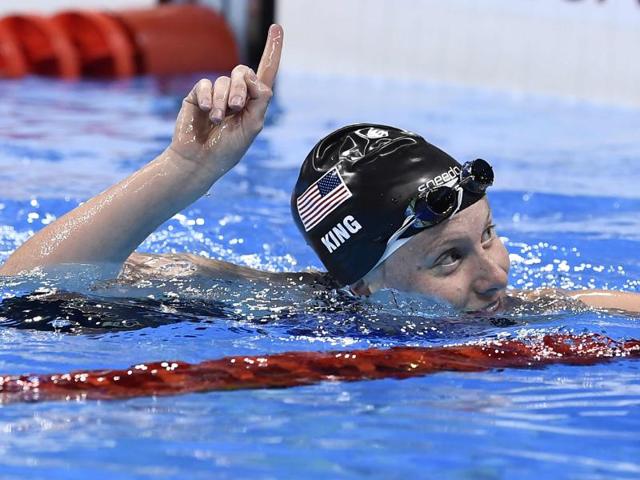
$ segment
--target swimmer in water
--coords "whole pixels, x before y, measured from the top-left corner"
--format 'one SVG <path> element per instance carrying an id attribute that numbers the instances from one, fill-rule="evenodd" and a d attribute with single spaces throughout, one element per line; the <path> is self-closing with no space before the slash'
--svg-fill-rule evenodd
<path id="1" fill-rule="evenodd" d="M 198 81 L 181 104 L 171 145 L 143 168 L 48 225 L 17 249 L 0 269 L 0 275 L 13 275 L 61 264 L 115 264 L 122 268 L 121 275 L 204 275 L 219 279 L 238 278 L 315 282 L 345 288 L 354 295 L 367 296 L 383 288 L 422 294 L 465 312 L 490 314 L 510 307 L 516 297 L 534 300 L 544 294 L 573 298 L 591 307 L 640 312 L 640 294 L 600 290 L 525 292 L 506 293 L 510 257 L 496 233 L 486 192 L 493 182 L 493 171 L 487 162 L 479 159 L 462 165 L 418 135 L 393 127 L 369 124 L 349 126 L 332 133 L 317 143 L 304 162 L 292 198 L 292 212 L 297 226 L 327 268 L 330 278 L 312 273 L 267 273 L 193 255 L 155 255 L 135 253 L 136 247 L 161 224 L 205 194 L 223 176 L 239 162 L 263 126 L 283 47 L 283 29 L 273 24 L 257 72 L 240 64 L 229 75 Z"/>

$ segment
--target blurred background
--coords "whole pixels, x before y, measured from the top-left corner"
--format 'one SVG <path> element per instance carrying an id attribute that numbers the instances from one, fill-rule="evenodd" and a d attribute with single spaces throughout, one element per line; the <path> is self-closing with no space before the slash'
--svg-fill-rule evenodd
<path id="1" fill-rule="evenodd" d="M 259 56 L 266 30 L 271 22 L 276 21 L 285 25 L 287 41 L 282 70 L 345 75 L 422 79 L 516 91 L 550 94 L 620 105 L 640 106 L 640 63 L 634 60 L 637 56 L 636 47 L 640 42 L 640 2 L 632 0 L 404 0 L 400 3 L 389 0 L 328 0 L 321 2 L 309 0 L 205 0 L 197 1 L 111 0 L 24 0 L 20 2 L 1 2 L 0 15 L 8 16 L 27 12 L 47 16 L 80 9 L 107 12 L 135 9 L 150 9 L 160 4 L 201 4 L 219 13 L 232 32 L 240 61 L 255 65 Z M 9 50 L 6 29 L 0 28 L 0 75 L 13 76 L 7 69 Z M 235 57 L 214 65 L 205 65 L 205 70 L 226 69 Z M 188 29 L 175 34 L 186 38 Z M 216 46 L 209 44 L 206 50 L 215 50 Z M 176 73 L 160 69 L 157 73 Z M 78 29 L 77 22 L 68 30 Z M 172 35 L 167 29 L 162 35 Z"/>

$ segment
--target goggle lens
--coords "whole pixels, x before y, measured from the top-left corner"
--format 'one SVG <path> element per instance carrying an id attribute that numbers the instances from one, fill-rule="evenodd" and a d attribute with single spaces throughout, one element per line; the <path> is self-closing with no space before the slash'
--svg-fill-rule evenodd
<path id="1" fill-rule="evenodd" d="M 484 193 L 488 187 L 492 185 L 494 180 L 494 173 L 492 168 L 489 163 L 482 159 L 477 159 L 473 161 L 465 163 L 462 169 L 461 176 L 461 185 L 466 189 L 474 193 Z"/>
<path id="2" fill-rule="evenodd" d="M 418 198 L 415 205 L 415 216 L 422 221 L 429 222 L 440 219 L 443 216 L 447 215 L 456 204 L 457 196 L 455 190 L 446 186 L 442 186 L 430 191 L 423 197 Z"/>

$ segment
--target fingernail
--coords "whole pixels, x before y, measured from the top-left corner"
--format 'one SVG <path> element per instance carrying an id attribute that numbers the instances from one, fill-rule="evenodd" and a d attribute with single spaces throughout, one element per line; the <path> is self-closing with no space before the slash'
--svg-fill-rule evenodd
<path id="1" fill-rule="evenodd" d="M 249 77 L 249 78 L 251 81 L 255 81 L 257 80 L 257 76 L 255 72 L 251 69 L 250 69 L 248 73 Z"/>
<path id="2" fill-rule="evenodd" d="M 242 98 L 239 96 L 235 96 L 231 99 L 230 104 L 232 106 L 237 107 L 241 106 L 242 102 Z"/>
<path id="3" fill-rule="evenodd" d="M 224 113 L 221 109 L 218 108 L 213 111 L 212 118 L 213 121 L 218 121 L 218 122 L 222 120 Z"/>

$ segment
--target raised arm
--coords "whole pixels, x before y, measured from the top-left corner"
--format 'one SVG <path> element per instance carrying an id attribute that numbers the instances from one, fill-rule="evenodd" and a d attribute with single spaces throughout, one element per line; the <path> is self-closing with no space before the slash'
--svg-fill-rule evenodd
<path id="1" fill-rule="evenodd" d="M 213 83 L 207 79 L 200 80 L 183 101 L 176 123 L 173 139 L 169 147 L 149 164 L 122 181 L 94 197 L 41 230 L 15 251 L 0 269 L 0 275 L 11 275 L 41 267 L 65 263 L 122 263 L 142 241 L 162 223 L 206 193 L 215 182 L 238 163 L 262 128 L 282 50 L 283 32 L 280 26 L 272 24 L 257 73 L 243 65 L 235 67 L 230 77 L 220 77 Z"/>

